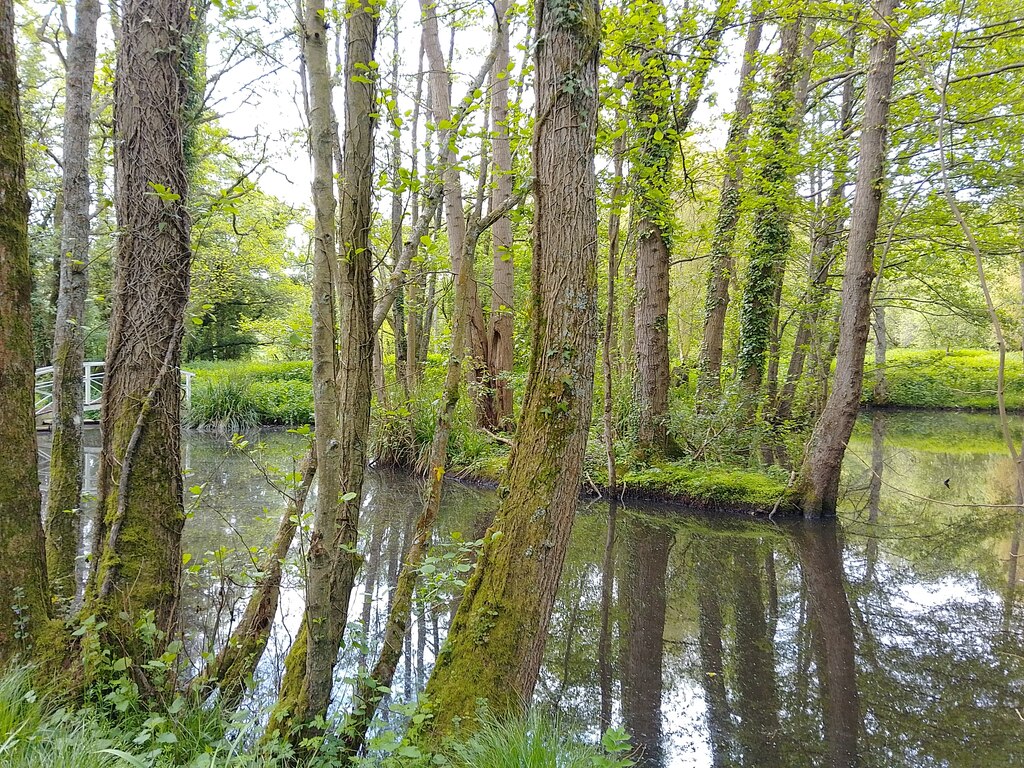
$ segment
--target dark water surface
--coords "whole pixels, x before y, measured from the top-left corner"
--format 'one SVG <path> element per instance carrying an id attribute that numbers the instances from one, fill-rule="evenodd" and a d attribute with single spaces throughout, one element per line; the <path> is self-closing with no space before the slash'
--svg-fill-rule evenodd
<path id="1" fill-rule="evenodd" d="M 1024 569 L 1015 567 L 1023 520 L 1008 504 L 1014 499 L 1013 471 L 994 416 L 957 414 L 890 413 L 862 416 L 844 467 L 844 502 L 838 524 L 772 523 L 728 516 L 710 517 L 670 505 L 581 503 L 555 609 L 537 700 L 595 739 L 602 722 L 623 725 L 641 749 L 644 766 L 1024 766 Z M 272 538 L 285 502 L 268 480 L 285 484 L 302 451 L 300 436 L 269 432 L 255 462 L 211 435 L 187 435 L 188 485 L 202 486 L 185 529 L 185 549 L 191 556 L 182 604 L 193 657 L 225 636 L 243 609 L 255 553 Z M 375 645 L 419 502 L 419 483 L 408 476 L 373 471 L 369 477 L 361 529 L 366 562 L 351 609 L 350 641 L 343 653 L 337 696 L 344 702 L 349 677 Z M 450 483 L 437 529 L 438 574 L 425 582 L 390 704 L 411 700 L 422 686 L 454 610 L 470 554 L 451 535 L 470 541 L 483 535 L 495 507 L 494 493 Z M 279 615 L 251 706 L 258 708 L 273 697 L 287 647 L 302 617 L 301 548 L 296 544 Z"/>

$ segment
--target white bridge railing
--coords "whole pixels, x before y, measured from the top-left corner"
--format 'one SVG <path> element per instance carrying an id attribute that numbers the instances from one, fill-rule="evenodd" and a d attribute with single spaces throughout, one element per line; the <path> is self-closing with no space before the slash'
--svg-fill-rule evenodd
<path id="1" fill-rule="evenodd" d="M 103 361 L 90 361 L 83 364 L 84 406 L 83 410 L 87 413 L 97 414 L 100 409 L 105 374 Z M 35 370 L 35 411 L 37 419 L 53 415 L 53 381 L 54 371 L 52 365 Z M 196 375 L 192 372 L 181 370 L 183 401 L 186 406 L 190 403 L 192 379 Z"/>

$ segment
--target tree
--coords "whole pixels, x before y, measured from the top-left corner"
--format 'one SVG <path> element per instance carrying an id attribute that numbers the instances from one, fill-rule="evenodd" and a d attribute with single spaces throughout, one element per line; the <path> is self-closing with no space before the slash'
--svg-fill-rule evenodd
<path id="1" fill-rule="evenodd" d="M 731 119 L 725 150 L 726 172 L 722 179 L 718 211 L 709 255 L 710 261 L 703 334 L 698 365 L 697 408 L 706 408 L 719 393 L 726 318 L 729 299 L 729 287 L 734 266 L 731 252 L 740 216 L 741 192 L 750 121 L 753 109 L 752 102 L 753 81 L 763 25 L 763 11 L 752 9 L 748 25 L 735 107 Z"/>
<path id="2" fill-rule="evenodd" d="M 310 721 L 327 713 L 333 686 L 333 673 L 348 619 L 349 599 L 362 559 L 356 550 L 368 442 L 373 352 L 375 345 L 373 263 L 370 242 L 373 147 L 377 110 L 373 69 L 379 17 L 375 4 L 352 8 L 346 16 L 345 81 L 345 118 L 338 179 L 339 218 L 337 250 L 334 243 L 333 147 L 336 141 L 327 53 L 326 20 L 322 0 L 314 0 L 307 5 L 303 25 L 303 44 L 310 86 L 310 145 L 314 168 L 313 192 L 315 217 L 313 358 L 318 494 L 308 555 L 306 609 L 300 633 L 288 654 L 284 682 L 267 732 L 279 731 L 299 742 Z M 334 326 L 340 318 L 340 334 Z"/>
<path id="3" fill-rule="evenodd" d="M 494 223 L 492 231 L 493 266 L 488 341 L 488 360 L 491 386 L 494 390 L 493 396 L 495 425 L 501 427 L 513 420 L 513 393 L 508 377 L 513 368 L 514 291 L 513 236 L 511 218 L 505 216 Z M 491 104 L 493 171 L 492 210 L 512 195 L 513 184 L 509 124 L 508 78 L 510 73 L 509 44 L 509 0 L 497 0 L 494 10 L 499 22 L 498 44 L 491 76 Z"/>
<path id="4" fill-rule="evenodd" d="M 191 252 L 184 115 L 189 85 L 187 55 L 191 5 L 183 0 L 129 0 L 123 3 L 114 96 L 116 204 L 119 232 L 103 391 L 102 442 L 98 508 L 102 518 L 97 527 L 86 611 L 109 621 L 108 631 L 132 639 L 136 623 L 152 621 L 161 633 L 156 650 L 168 641 L 175 624 L 181 561 L 180 537 L 184 520 L 180 433 L 180 353 L 189 287 Z M 137 662 L 146 658 L 141 641 L 130 642 Z"/>
<path id="5" fill-rule="evenodd" d="M 538 674 L 548 626 L 577 502 L 584 450 L 591 413 L 597 332 L 597 221 L 594 161 L 597 121 L 597 66 L 601 24 L 597 2 L 571 6 L 544 0 L 538 4 L 536 68 L 537 110 L 534 141 L 535 208 L 532 283 L 532 352 L 525 399 L 506 475 L 499 493 L 500 505 L 427 686 L 427 700 L 433 714 L 411 737 L 435 745 L 458 728 L 470 727 L 478 699 L 485 699 L 497 716 L 519 710 L 531 697 Z"/>
<path id="6" fill-rule="evenodd" d="M 797 136 L 794 116 L 797 110 L 796 88 L 801 68 L 800 51 L 802 16 L 799 8 L 788 7 L 782 21 L 778 59 L 773 72 L 770 97 L 764 106 L 760 129 L 758 163 L 752 186 L 754 212 L 740 316 L 739 375 L 741 390 L 747 400 L 745 410 L 749 420 L 756 412 L 778 301 L 776 295 L 780 286 L 791 240 L 790 216 L 794 195 L 792 165 Z"/>
<path id="7" fill-rule="evenodd" d="M 81 503 L 83 398 L 84 394 L 85 324 L 90 236 L 90 183 L 89 166 L 93 81 L 95 72 L 97 27 L 100 10 L 99 0 L 77 0 L 75 11 L 75 31 L 68 42 L 62 169 L 63 212 L 61 230 L 59 288 L 53 347 L 53 430 L 46 516 L 47 561 L 50 583 L 54 594 L 65 599 L 73 598 L 76 590 L 75 567 L 78 544 L 78 513 Z"/>
<path id="8" fill-rule="evenodd" d="M 885 0 L 874 10 L 884 29 L 871 45 L 860 141 L 859 160 L 842 291 L 836 371 L 832 390 L 810 438 L 795 488 L 795 498 L 806 517 L 835 515 L 842 459 L 857 416 L 863 384 L 864 358 L 870 323 L 870 301 L 874 273 L 874 244 L 877 233 L 883 189 L 889 107 L 895 72 L 896 36 L 891 24 L 898 0 Z"/>
<path id="9" fill-rule="evenodd" d="M 34 364 L 30 294 L 31 290 L 28 237 L 28 197 L 19 100 L 14 37 L 15 22 L 13 0 L 1 0 L 0 5 L 0 188 L 0 402 L 0 521 L 0 588 L 10 606 L 0 624 L 0 660 L 6 661 L 19 652 L 27 651 L 48 619 L 49 595 L 47 583 L 37 464 L 34 397 Z"/>

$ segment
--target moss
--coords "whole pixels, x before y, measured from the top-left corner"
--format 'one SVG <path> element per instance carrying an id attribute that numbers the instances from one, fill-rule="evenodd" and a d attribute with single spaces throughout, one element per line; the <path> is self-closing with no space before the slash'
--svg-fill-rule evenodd
<path id="1" fill-rule="evenodd" d="M 278 694 L 278 698 L 270 717 L 264 736 L 264 741 L 273 741 L 288 736 L 301 721 L 303 714 L 308 708 L 308 702 L 304 685 L 307 649 L 307 628 L 303 622 L 285 659 L 285 671 Z"/>
<path id="2" fill-rule="evenodd" d="M 779 511 L 792 511 L 786 502 L 787 480 L 779 470 L 757 470 L 720 466 L 690 465 L 685 462 L 664 462 L 628 472 L 620 478 L 620 491 L 624 498 L 661 500 L 703 509 L 769 513 L 779 505 Z M 461 481 L 493 487 L 501 481 L 508 461 L 508 455 L 495 455 L 467 466 L 454 468 L 452 474 Z M 584 494 L 592 494 L 595 487 L 603 493 L 608 491 L 607 473 L 605 467 L 595 463 L 581 487 Z"/>

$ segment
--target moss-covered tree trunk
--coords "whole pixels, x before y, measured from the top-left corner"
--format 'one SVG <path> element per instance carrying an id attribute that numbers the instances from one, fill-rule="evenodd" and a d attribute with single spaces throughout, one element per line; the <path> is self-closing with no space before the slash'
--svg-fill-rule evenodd
<path id="1" fill-rule="evenodd" d="M 722 180 L 718 209 L 709 257 L 710 261 L 703 332 L 698 363 L 697 408 L 705 411 L 719 395 L 726 320 L 729 301 L 729 290 L 733 269 L 732 248 L 740 215 L 740 199 L 752 107 L 752 94 L 763 25 L 763 10 L 754 10 L 748 23 L 736 102 L 730 123 L 725 152 L 726 170 Z"/>
<path id="2" fill-rule="evenodd" d="M 895 70 L 896 35 L 891 26 L 891 18 L 897 6 L 897 0 L 884 0 L 875 11 L 885 26 L 879 30 L 870 50 L 860 143 L 859 161 L 842 289 L 836 371 L 832 390 L 812 433 L 795 487 L 795 499 L 806 516 L 830 516 L 836 513 L 841 465 L 859 408 L 863 384 L 864 361 L 870 323 L 871 291 L 875 274 L 874 253 L 883 190 L 888 118 Z"/>
<path id="3" fill-rule="evenodd" d="M 341 142 L 341 171 L 338 177 L 339 218 L 337 251 L 334 247 L 334 199 L 331 189 L 334 131 L 323 2 L 308 2 L 303 23 L 304 49 L 309 76 L 311 152 L 314 163 L 314 205 L 316 218 L 314 280 L 314 404 L 318 474 L 318 496 L 307 560 L 306 609 L 301 630 L 288 654 L 279 699 L 267 730 L 288 735 L 300 743 L 311 721 L 327 713 L 333 686 L 333 673 L 348 618 L 350 596 L 362 560 L 356 549 L 367 452 L 375 338 L 374 325 L 373 263 L 369 240 L 371 220 L 373 145 L 377 111 L 373 63 L 378 31 L 378 9 L 373 5 L 352 7 L 346 17 L 344 138 Z M 335 334 L 335 317 L 341 330 Z"/>
<path id="4" fill-rule="evenodd" d="M 78 0 L 75 7 L 75 31 L 68 43 L 66 78 L 62 168 L 63 213 L 61 223 L 61 242 L 59 286 L 54 337 L 53 382 L 53 431 L 46 513 L 46 543 L 49 580 L 55 596 L 68 600 L 74 598 L 83 466 L 82 433 L 84 386 L 85 307 L 88 283 L 87 275 L 90 239 L 90 185 L 89 166 L 92 95 L 96 59 L 97 29 L 100 7 L 98 0 Z"/>
<path id="5" fill-rule="evenodd" d="M 740 314 L 739 373 L 741 391 L 745 398 L 748 418 L 752 418 L 757 408 L 777 307 L 775 299 L 790 244 L 790 216 L 794 201 L 793 165 L 797 139 L 793 117 L 797 108 L 796 88 L 800 70 L 800 50 L 802 18 L 798 9 L 788 8 L 780 30 L 780 48 L 772 79 L 770 98 L 764 103 L 759 140 L 759 154 L 752 186 L 754 213 Z"/>
<path id="6" fill-rule="evenodd" d="M 412 737 L 434 745 L 458 727 L 471 727 L 478 699 L 484 699 L 498 716 L 517 711 L 531 698 L 540 666 L 548 626 L 577 503 L 584 450 L 591 413 L 597 333 L 597 221 L 594 161 L 597 115 L 597 66 L 601 25 L 598 3 L 568 4 L 561 0 L 541 0 L 536 7 L 538 39 L 536 58 L 537 116 L 534 139 L 535 206 L 532 281 L 532 352 L 525 399 L 508 468 L 499 493 L 500 506 L 427 687 L 427 705 L 434 715 Z"/>
<path id="7" fill-rule="evenodd" d="M 181 561 L 180 538 L 184 520 L 180 439 L 180 351 L 189 286 L 191 251 L 183 116 L 188 94 L 185 53 L 191 5 L 183 0 L 129 0 L 122 5 L 122 40 L 118 49 L 114 99 L 116 203 L 119 231 L 102 407 L 103 436 L 98 506 L 101 517 L 94 556 L 97 567 L 90 586 L 86 611 L 107 618 L 112 632 L 131 639 L 134 624 L 150 610 L 163 636 L 157 643 L 166 642 L 175 626 Z M 145 652 L 137 642 L 129 650 Z"/>
<path id="8" fill-rule="evenodd" d="M 31 274 L 28 237 L 29 202 L 19 101 L 14 35 L 15 21 L 12 0 L 0 0 L 0 415 L 0 579 L 0 594 L 4 595 L 0 615 L 0 662 L 29 650 L 37 633 L 47 624 L 49 605 L 37 465 L 34 395 L 34 364 L 31 309 Z"/>

